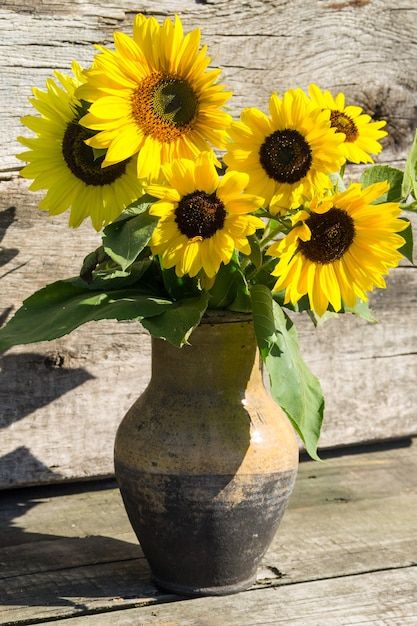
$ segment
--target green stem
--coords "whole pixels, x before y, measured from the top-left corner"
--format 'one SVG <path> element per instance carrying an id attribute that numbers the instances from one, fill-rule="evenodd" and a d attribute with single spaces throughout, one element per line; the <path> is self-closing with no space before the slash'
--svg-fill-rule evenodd
<path id="1" fill-rule="evenodd" d="M 289 225 L 281 218 L 273 218 L 280 223 L 280 226 L 270 231 L 260 242 L 260 246 L 261 250 L 265 249 L 269 242 L 275 238 L 279 233 L 287 234 L 291 229 Z"/>
<path id="2" fill-rule="evenodd" d="M 241 259 L 240 264 L 240 269 L 243 271 L 247 266 L 251 264 L 251 261 L 250 257 L 244 257 L 246 258 Z"/>
<path id="3" fill-rule="evenodd" d="M 270 258 L 258 268 L 255 268 L 255 271 L 253 271 L 246 276 L 247 281 L 253 280 L 256 276 L 264 270 L 268 268 L 268 267 L 271 263 L 271 258 Z"/>
<path id="4" fill-rule="evenodd" d="M 400 204 L 400 208 L 403 210 L 407 210 L 413 212 L 417 212 L 417 200 L 408 205 L 402 204 Z"/>

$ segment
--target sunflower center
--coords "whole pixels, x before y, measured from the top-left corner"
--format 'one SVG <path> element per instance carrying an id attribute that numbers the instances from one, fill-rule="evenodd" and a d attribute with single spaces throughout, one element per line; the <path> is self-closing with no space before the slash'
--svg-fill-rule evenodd
<path id="1" fill-rule="evenodd" d="M 326 264 L 331 263 L 341 258 L 349 248 L 354 240 L 355 232 L 354 222 L 351 216 L 345 211 L 336 207 L 333 207 L 324 214 L 314 213 L 305 221 L 311 232 L 311 239 L 308 241 L 299 241 L 299 247 L 300 251 L 306 258 L 315 263 Z"/>
<path id="2" fill-rule="evenodd" d="M 110 184 L 122 176 L 125 172 L 128 160 L 103 168 L 100 167 L 104 157 L 94 158 L 94 153 L 92 148 L 84 143 L 85 140 L 91 137 L 91 132 L 82 127 L 75 121 L 68 123 L 62 142 L 62 152 L 66 163 L 71 172 L 79 179 L 88 185 L 99 186 Z"/>
<path id="3" fill-rule="evenodd" d="M 347 142 L 353 142 L 357 139 L 358 135 L 358 130 L 356 125 L 352 119 L 349 116 L 342 112 L 337 110 L 332 110 L 330 116 L 330 120 L 331 126 L 339 132 L 344 133 L 346 137 L 345 140 Z"/>
<path id="4" fill-rule="evenodd" d="M 181 233 L 191 239 L 195 237 L 199 237 L 206 239 L 212 237 L 219 230 L 223 227 L 226 215 L 226 213 L 223 202 L 217 197 L 215 193 L 209 194 L 203 191 L 197 190 L 181 198 L 175 211 L 175 220 Z"/>
<path id="5" fill-rule="evenodd" d="M 297 182 L 307 175 L 312 163 L 312 156 L 311 149 L 304 137 L 296 130 L 292 129 L 276 130 L 266 138 L 259 150 L 260 162 L 269 177 L 280 183 L 287 183 L 292 184 Z"/>
<path id="6" fill-rule="evenodd" d="M 198 112 L 198 98 L 188 81 L 175 76 L 165 75 L 160 72 L 155 72 L 144 79 L 133 93 L 131 101 L 133 118 L 144 134 L 149 135 L 163 142 L 171 142 L 188 131 Z"/>

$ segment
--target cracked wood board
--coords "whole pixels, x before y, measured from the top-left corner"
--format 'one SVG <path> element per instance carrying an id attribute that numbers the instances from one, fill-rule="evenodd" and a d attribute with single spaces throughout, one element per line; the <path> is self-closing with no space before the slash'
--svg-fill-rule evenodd
<path id="1" fill-rule="evenodd" d="M 391 571 L 384 571 L 306 583 L 277 588 L 269 588 L 223 597 L 200 598 L 172 603 L 128 609 L 117 613 L 117 626 L 190 626 L 280 626 L 352 626 L 357 623 L 363 626 L 414 626 L 417 622 L 417 601 L 415 591 L 417 584 L 417 566 Z M 112 626 L 115 622 L 114 612 L 96 615 L 87 615 L 59 621 L 60 626 Z"/>
<path id="2" fill-rule="evenodd" d="M 277 610 L 274 599 L 287 605 L 297 598 L 317 598 L 316 590 L 328 589 L 335 597 L 327 614 L 321 601 L 313 615 L 335 621 L 317 621 L 317 625 L 332 624 L 348 614 L 350 603 L 369 601 L 369 618 L 383 618 L 389 606 L 391 618 L 409 617 L 410 588 L 403 581 L 411 574 L 410 585 L 415 583 L 413 566 L 417 561 L 417 468 L 416 441 L 409 447 L 334 458 L 321 464 L 306 462 L 301 464 L 294 494 L 274 541 L 258 573 L 258 583 L 251 591 L 239 595 L 239 605 L 233 605 L 233 597 L 219 600 L 217 616 L 223 611 L 238 612 L 238 606 L 250 606 L 255 597 Z M 153 610 L 162 624 L 164 619 L 183 619 L 193 615 L 200 620 L 199 607 L 209 607 L 213 599 L 194 600 L 185 606 L 178 596 L 157 591 L 150 581 L 149 569 L 128 522 L 118 491 L 105 484 L 95 491 L 67 486 L 11 492 L 2 496 L 0 560 L 2 567 L 0 591 L 0 623 L 17 624 L 26 620 L 59 619 L 88 612 L 100 612 L 101 624 L 106 624 L 107 616 L 101 612 L 163 602 L 174 604 L 131 611 L 132 623 L 146 624 Z M 378 608 L 376 596 L 368 595 L 368 582 L 379 585 L 384 591 L 384 602 Z M 355 580 L 361 581 L 366 596 L 358 595 L 360 587 L 352 586 Z M 296 614 L 278 612 L 277 617 L 296 619 Z M 264 588 L 273 586 L 276 595 L 267 594 Z M 256 602 L 248 616 L 258 614 Z M 118 620 L 129 614 L 130 610 L 117 615 Z M 311 607 L 307 604 L 303 609 L 310 615 Z"/>
<path id="3" fill-rule="evenodd" d="M 417 9 L 404 0 L 393 5 L 384 0 L 370 2 L 297 0 L 242 3 L 232 0 L 210 3 L 183 0 L 158 3 L 157 17 L 179 12 L 187 30 L 200 25 L 216 64 L 224 67 L 224 80 L 237 93 L 230 106 L 236 116 L 241 106 L 255 105 L 264 109 L 270 90 L 307 85 L 312 79 L 324 87 L 344 90 L 350 100 L 388 120 L 390 134 L 380 160 L 401 165 L 417 123 L 416 86 L 417 43 L 414 36 L 417 21 Z M 2 358 L 0 381 L 0 427 L 3 431 L 0 452 L 0 487 L 111 474 L 114 431 L 129 406 L 145 387 L 149 376 L 149 339 L 138 324 L 101 323 L 89 325 L 59 341 L 13 349 Z M 18 161 L 13 154 L 20 149 L 14 137 L 23 132 L 18 117 L 31 111 L 27 99 L 33 85 L 42 86 L 54 67 L 65 70 L 73 57 L 88 66 L 92 58 L 92 42 L 110 43 L 113 30 L 130 32 L 132 18 L 138 7 L 134 1 L 102 4 L 97 0 L 74 4 L 51 0 L 26 2 L 3 0 L 0 10 L 0 65 L 2 73 L 0 96 L 3 139 L 0 154 L 0 322 L 5 321 L 20 304 L 21 300 L 43 284 L 78 272 L 84 255 L 97 245 L 98 237 L 87 225 L 74 232 L 66 228 L 66 216 L 50 218 L 36 210 L 36 195 L 28 192 L 26 182 L 17 179 Z M 326 422 L 321 443 L 325 447 L 407 435 L 416 432 L 416 276 L 413 268 L 403 268 L 392 274 L 390 291 L 375 295 L 376 312 L 381 324 L 371 327 L 359 320 L 334 320 L 316 333 L 306 318 L 297 323 L 306 359 L 322 381 L 327 400 Z M 155 2 L 147 0 L 140 7 L 147 14 L 155 13 Z"/>

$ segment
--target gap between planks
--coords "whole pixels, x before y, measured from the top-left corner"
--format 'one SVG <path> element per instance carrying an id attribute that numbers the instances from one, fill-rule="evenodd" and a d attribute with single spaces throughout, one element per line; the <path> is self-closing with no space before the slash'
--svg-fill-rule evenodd
<path id="1" fill-rule="evenodd" d="M 346 579 L 336 578 L 278 588 L 263 589 L 220 598 L 202 598 L 120 611 L 117 616 L 112 613 L 89 615 L 62 620 L 61 626 L 163 626 L 287 626 L 355 626 L 415 626 L 417 622 L 417 567 L 413 567 L 406 573 L 403 569 L 351 576 Z"/>

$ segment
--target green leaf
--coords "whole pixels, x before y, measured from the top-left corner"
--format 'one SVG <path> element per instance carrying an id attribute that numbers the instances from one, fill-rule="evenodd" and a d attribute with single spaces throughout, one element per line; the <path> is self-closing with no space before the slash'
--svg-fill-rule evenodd
<path id="1" fill-rule="evenodd" d="M 142 213 L 147 212 L 152 205 L 157 199 L 147 194 L 145 194 L 133 202 L 125 209 L 122 212 L 112 223 L 111 225 L 129 219 Z"/>
<path id="2" fill-rule="evenodd" d="M 174 303 L 171 307 L 160 315 L 142 320 L 142 325 L 150 332 L 152 336 L 166 340 L 176 346 L 180 347 L 188 342 L 188 339 L 195 327 L 199 324 L 208 304 L 208 294 L 205 292 L 198 297 L 185 299 Z"/>
<path id="3" fill-rule="evenodd" d="M 306 312 L 311 313 L 311 307 L 308 295 L 306 294 L 300 298 L 297 302 L 293 304 L 290 301 L 284 304 L 285 296 L 285 289 L 276 292 L 272 292 L 272 296 L 275 302 L 277 302 L 279 306 L 298 313 L 308 311 Z M 315 325 L 317 325 L 316 322 L 315 320 Z"/>
<path id="4" fill-rule="evenodd" d="M 265 361 L 276 343 L 278 339 L 275 327 L 272 296 L 270 291 L 265 285 L 254 285 L 250 290 L 252 302 L 254 325 L 257 342 L 261 357 Z"/>
<path id="5" fill-rule="evenodd" d="M 324 399 L 319 381 L 311 372 L 300 354 L 296 330 L 292 322 L 277 303 L 272 298 L 270 290 L 263 285 L 255 285 L 251 290 L 254 325 L 259 349 L 269 375 L 272 396 L 287 414 L 303 441 L 308 452 L 312 458 L 318 460 L 317 450 L 324 410 Z"/>
<path id="6" fill-rule="evenodd" d="M 351 307 L 343 303 L 343 307 L 340 313 L 350 313 L 362 318 L 368 322 L 372 323 L 376 323 L 377 321 L 372 312 L 369 306 L 369 302 L 358 299 L 355 304 Z"/>
<path id="7" fill-rule="evenodd" d="M 222 263 L 216 276 L 215 281 L 209 292 L 209 307 L 212 309 L 227 309 L 233 302 L 236 298 L 238 292 L 239 284 L 246 283 L 241 271 L 237 255 L 234 255 L 229 263 L 225 265 Z"/>
<path id="8" fill-rule="evenodd" d="M 112 267 L 98 269 L 93 272 L 88 283 L 86 283 L 84 277 L 80 277 L 81 279 L 76 279 L 68 281 L 75 285 L 95 291 L 103 291 L 123 289 L 131 286 L 138 282 L 151 266 L 152 262 L 149 258 L 134 263 L 125 271 L 122 270 L 112 262 Z M 142 283 L 139 287 L 143 291 Z M 148 295 L 155 295 L 150 293 Z"/>
<path id="9" fill-rule="evenodd" d="M 80 272 L 80 276 L 84 282 L 89 283 L 93 280 L 93 273 L 98 265 L 104 262 L 109 259 L 108 255 L 105 252 L 103 246 L 101 246 L 95 250 L 87 255 L 84 259 Z"/>
<path id="10" fill-rule="evenodd" d="M 411 192 L 415 199 L 417 199 L 417 131 L 416 131 L 414 139 L 406 160 L 404 171 L 404 174 L 402 186 L 402 198 L 407 199 Z"/>
<path id="11" fill-rule="evenodd" d="M 176 276 L 175 268 L 170 268 L 168 269 L 161 269 L 161 275 L 165 289 L 169 296 L 174 300 L 181 300 L 185 298 L 198 296 L 202 291 L 198 288 L 198 278 L 192 278 L 187 274 L 181 277 Z"/>
<path id="12" fill-rule="evenodd" d="M 413 236 L 412 225 L 408 219 L 404 218 L 399 218 L 408 223 L 407 227 L 399 234 L 405 239 L 405 243 L 403 245 L 399 250 L 402 255 L 413 264 Z"/>
<path id="13" fill-rule="evenodd" d="M 277 281 L 277 277 L 272 276 L 271 273 L 274 269 L 277 263 L 277 258 L 271 257 L 256 271 L 251 273 L 248 277 L 248 281 L 254 284 L 262 284 L 266 286 L 272 290 L 273 287 Z"/>
<path id="14" fill-rule="evenodd" d="M 343 180 L 343 173 L 334 173 L 329 175 L 332 182 L 334 189 L 334 193 L 342 192 L 346 190 L 346 187 Z"/>
<path id="15" fill-rule="evenodd" d="M 403 172 L 401 170 L 385 165 L 375 165 L 367 168 L 363 173 L 360 179 L 361 186 L 366 188 L 372 184 L 385 181 L 388 181 L 390 185 L 390 189 L 375 201 L 376 205 L 385 202 L 399 202 L 402 197 Z"/>
<path id="16" fill-rule="evenodd" d="M 248 238 L 250 244 L 251 250 L 249 258 L 254 267 L 258 269 L 261 267 L 263 261 L 263 257 L 261 248 L 260 243 L 256 235 L 253 235 Z"/>
<path id="17" fill-rule="evenodd" d="M 127 220 L 113 222 L 104 229 L 103 236 L 103 244 L 105 252 L 125 271 L 137 258 L 142 251 L 148 244 L 158 219 L 145 211 Z"/>
<path id="18" fill-rule="evenodd" d="M 24 344 L 55 339 L 69 333 L 81 325 L 92 320 L 111 319 L 140 321 L 144 318 L 158 315 L 172 306 L 171 301 L 149 296 L 134 288 L 115 291 L 108 291 L 94 292 L 80 285 L 82 279 L 76 278 L 69 281 L 59 281 L 49 285 L 35 293 L 24 301 L 23 305 L 6 325 L 0 329 L 0 351 L 4 351 L 14 345 Z"/>
<path id="19" fill-rule="evenodd" d="M 246 281 L 242 274 L 242 281 L 237 284 L 236 294 L 235 298 L 231 304 L 227 308 L 232 311 L 236 312 L 245 313 L 252 313 L 252 304 L 249 290 Z"/>

